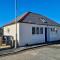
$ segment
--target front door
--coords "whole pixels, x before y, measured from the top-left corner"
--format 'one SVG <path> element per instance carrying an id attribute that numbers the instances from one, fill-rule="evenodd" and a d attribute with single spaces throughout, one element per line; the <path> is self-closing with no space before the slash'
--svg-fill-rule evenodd
<path id="1" fill-rule="evenodd" d="M 47 44 L 47 28 L 45 28 L 45 41 Z"/>

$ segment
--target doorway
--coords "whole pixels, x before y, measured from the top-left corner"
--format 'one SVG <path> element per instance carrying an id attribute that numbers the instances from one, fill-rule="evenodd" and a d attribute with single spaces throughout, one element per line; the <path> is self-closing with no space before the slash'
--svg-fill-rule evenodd
<path id="1" fill-rule="evenodd" d="M 47 43 L 47 28 L 45 28 L 45 43 Z"/>

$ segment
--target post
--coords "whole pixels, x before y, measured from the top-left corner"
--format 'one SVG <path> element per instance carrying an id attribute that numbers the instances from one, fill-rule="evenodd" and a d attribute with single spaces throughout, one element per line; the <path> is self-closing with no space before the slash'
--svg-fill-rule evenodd
<path id="1" fill-rule="evenodd" d="M 17 8 L 16 4 L 16 0 L 15 1 L 15 18 L 16 30 L 16 37 L 15 44 L 15 48 L 17 48 L 17 24 L 16 13 L 16 6 Z"/>

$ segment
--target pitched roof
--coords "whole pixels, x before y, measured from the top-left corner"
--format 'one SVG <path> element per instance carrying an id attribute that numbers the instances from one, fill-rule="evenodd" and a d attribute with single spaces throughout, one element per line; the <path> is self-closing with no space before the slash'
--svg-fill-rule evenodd
<path id="1" fill-rule="evenodd" d="M 60 24 L 59 24 L 52 20 L 42 15 L 35 13 L 31 12 L 27 12 L 25 13 L 21 16 L 19 16 L 15 19 L 17 19 L 17 22 L 26 23 L 37 24 L 39 24 L 42 25 L 40 24 L 45 25 L 53 25 L 60 26 Z M 5 25 L 6 26 L 10 25 L 15 23 L 16 21 L 15 20 L 10 23 Z"/>

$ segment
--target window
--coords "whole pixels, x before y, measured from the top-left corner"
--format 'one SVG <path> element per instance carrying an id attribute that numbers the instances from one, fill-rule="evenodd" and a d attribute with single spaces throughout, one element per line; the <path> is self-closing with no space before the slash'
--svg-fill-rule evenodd
<path id="1" fill-rule="evenodd" d="M 39 30 L 39 27 L 32 27 L 32 34 L 43 34 L 43 28 L 42 26 Z"/>
<path id="2" fill-rule="evenodd" d="M 39 27 L 36 27 L 36 34 L 39 34 Z"/>
<path id="3" fill-rule="evenodd" d="M 40 30 L 40 34 L 43 34 L 43 27 L 41 27 Z"/>
<path id="4" fill-rule="evenodd" d="M 51 31 L 55 31 L 55 28 L 51 28 Z"/>
<path id="5" fill-rule="evenodd" d="M 35 27 L 32 27 L 32 34 L 35 34 Z"/>
<path id="6" fill-rule="evenodd" d="M 56 30 L 56 34 L 58 31 L 59 30 Z"/>
<path id="7" fill-rule="evenodd" d="M 56 33 L 58 32 L 57 28 L 51 28 L 52 33 L 53 32 L 57 32 Z"/>
<path id="8" fill-rule="evenodd" d="M 58 29 L 56 27 L 55 29 L 56 33 L 58 33 Z"/>
<path id="9" fill-rule="evenodd" d="M 51 30 L 52 32 L 52 27 Z"/>

